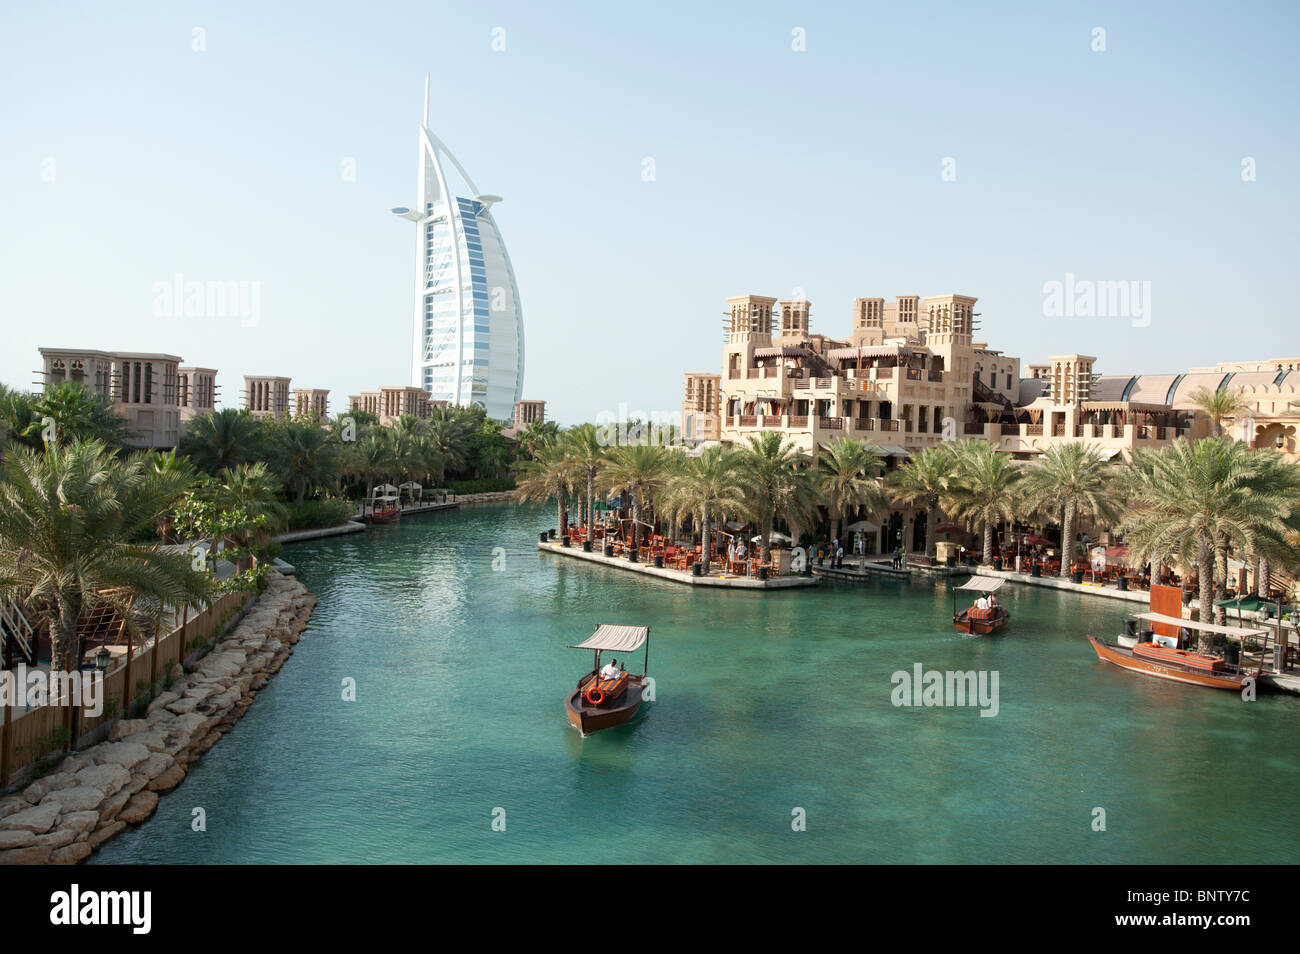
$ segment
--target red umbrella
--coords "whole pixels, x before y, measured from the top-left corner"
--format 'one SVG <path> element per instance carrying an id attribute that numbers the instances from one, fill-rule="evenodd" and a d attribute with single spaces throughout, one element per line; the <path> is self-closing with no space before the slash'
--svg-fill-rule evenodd
<path id="1" fill-rule="evenodd" d="M 953 524 L 946 525 L 936 529 L 936 533 L 953 534 L 963 534 L 968 532 L 965 529 Z"/>
<path id="2" fill-rule="evenodd" d="M 1030 546 L 1052 546 L 1052 541 L 1040 536 L 1031 534 L 1023 536 L 1023 544 Z"/>

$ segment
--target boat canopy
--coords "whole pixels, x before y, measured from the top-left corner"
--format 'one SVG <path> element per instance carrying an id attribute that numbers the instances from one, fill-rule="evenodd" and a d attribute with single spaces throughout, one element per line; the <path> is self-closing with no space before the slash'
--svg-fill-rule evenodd
<path id="1" fill-rule="evenodd" d="M 1174 626 L 1182 627 L 1192 630 L 1234 636 L 1267 636 L 1271 632 L 1266 629 L 1247 629 L 1194 621 L 1152 612 L 1134 614 L 1134 618 Z"/>
<path id="2" fill-rule="evenodd" d="M 954 589 L 961 590 L 968 590 L 986 592 L 993 592 L 999 589 L 1005 582 L 1003 578 L 980 576 L 976 575 L 964 583 L 959 585 Z"/>
<path id="3" fill-rule="evenodd" d="M 629 653 L 639 648 L 648 638 L 649 627 L 611 624 L 599 624 L 593 635 L 581 643 L 567 648 Z"/>

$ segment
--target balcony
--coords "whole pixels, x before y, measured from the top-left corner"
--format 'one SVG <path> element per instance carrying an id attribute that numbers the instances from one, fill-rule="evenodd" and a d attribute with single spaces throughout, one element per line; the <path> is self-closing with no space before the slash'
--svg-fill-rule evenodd
<path id="1" fill-rule="evenodd" d="M 757 416 L 749 415 L 743 415 L 739 417 L 739 427 L 757 427 Z"/>
<path id="2" fill-rule="evenodd" d="M 874 419 L 868 418 L 859 418 L 854 421 L 854 431 L 870 431 L 874 430 Z"/>
<path id="3" fill-rule="evenodd" d="M 921 369 L 911 368 L 906 368 L 906 379 L 911 380 L 918 381 L 922 380 L 922 373 Z"/>
<path id="4" fill-rule="evenodd" d="M 892 366 L 873 368 L 873 378 L 881 380 L 889 380 L 894 378 L 894 372 L 895 368 Z"/>
<path id="5" fill-rule="evenodd" d="M 843 429 L 843 418 L 837 417 L 819 417 L 819 427 L 823 429 Z"/>
<path id="6" fill-rule="evenodd" d="M 985 424 L 977 422 L 965 422 L 963 425 L 963 435 L 974 435 L 983 436 L 985 432 Z"/>
<path id="7" fill-rule="evenodd" d="M 883 431 L 896 432 L 900 430 L 900 423 L 898 420 L 886 419 L 880 419 L 880 430 Z"/>
<path id="8" fill-rule="evenodd" d="M 927 381 L 934 383 L 942 383 L 944 379 L 943 371 L 939 370 L 929 370 L 927 373 Z"/>
<path id="9" fill-rule="evenodd" d="M 1043 436 L 1043 424 L 1025 424 L 1025 436 Z"/>
<path id="10" fill-rule="evenodd" d="M 799 416 L 792 416 L 794 415 L 788 417 L 788 426 L 792 428 L 808 428 L 808 419 L 807 415 Z"/>

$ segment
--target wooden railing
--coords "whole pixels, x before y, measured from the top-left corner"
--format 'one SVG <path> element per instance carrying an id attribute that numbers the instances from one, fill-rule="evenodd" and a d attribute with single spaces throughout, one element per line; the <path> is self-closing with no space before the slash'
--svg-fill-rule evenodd
<path id="1" fill-rule="evenodd" d="M 843 419 L 839 417 L 826 417 L 824 416 L 819 418 L 819 426 L 824 429 L 842 429 L 843 423 Z"/>
<path id="2" fill-rule="evenodd" d="M 801 416 L 789 416 L 789 426 L 793 428 L 806 428 L 808 425 L 808 417 L 805 415 Z"/>
<path id="3" fill-rule="evenodd" d="M 870 418 L 859 418 L 854 421 L 854 430 L 861 431 L 869 431 L 874 430 L 874 419 Z"/>
<path id="4" fill-rule="evenodd" d="M 942 370 L 929 370 L 927 373 L 927 380 L 931 382 L 941 383 L 944 378 Z"/>
<path id="5" fill-rule="evenodd" d="M 162 635 L 148 648 L 132 656 L 128 665 L 125 656 L 117 658 L 118 666 L 105 674 L 99 692 L 103 709 L 99 715 L 91 716 L 83 709 L 75 712 L 77 740 L 69 743 L 70 706 L 55 703 L 34 708 L 0 724 L 0 785 L 7 784 L 13 773 L 64 748 L 80 746 L 80 742 L 105 723 L 131 716 L 131 703 L 152 691 L 155 684 L 166 677 L 171 666 L 210 641 L 227 620 L 247 602 L 251 594 L 245 590 L 226 594 L 215 600 L 187 622 L 180 622 Z"/>
<path id="6" fill-rule="evenodd" d="M 970 435 L 982 435 L 985 431 L 985 424 L 976 422 L 965 422 L 963 425 L 963 434 Z"/>
<path id="7" fill-rule="evenodd" d="M 1026 436 L 1041 436 L 1043 433 L 1043 424 L 1026 424 Z"/>
<path id="8" fill-rule="evenodd" d="M 757 426 L 757 416 L 751 415 L 741 415 L 739 418 L 739 427 L 752 427 Z"/>
<path id="9" fill-rule="evenodd" d="M 898 420 L 886 419 L 880 419 L 880 430 L 885 431 L 896 432 L 900 429 Z"/>

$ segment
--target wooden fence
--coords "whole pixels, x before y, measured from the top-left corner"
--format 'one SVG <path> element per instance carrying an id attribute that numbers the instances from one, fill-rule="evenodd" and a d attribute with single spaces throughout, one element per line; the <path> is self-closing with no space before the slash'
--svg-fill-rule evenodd
<path id="1" fill-rule="evenodd" d="M 182 661 L 197 649 L 210 643 L 226 622 L 248 602 L 251 593 L 237 590 L 224 595 L 206 606 L 190 619 L 177 618 L 160 637 L 149 648 L 117 659 L 117 667 L 105 674 L 101 691 L 102 710 L 97 717 L 76 706 L 49 704 L 34 708 L 15 718 L 13 705 L 5 705 L 0 730 L 0 786 L 6 785 L 13 774 L 59 750 L 80 747 L 73 742 L 74 723 L 77 744 L 116 718 L 130 717 L 132 702 L 151 697 L 160 680 L 164 680 L 173 665 Z M 18 695 L 25 691 L 15 677 L 11 690 Z"/>

